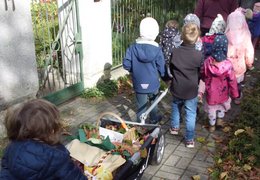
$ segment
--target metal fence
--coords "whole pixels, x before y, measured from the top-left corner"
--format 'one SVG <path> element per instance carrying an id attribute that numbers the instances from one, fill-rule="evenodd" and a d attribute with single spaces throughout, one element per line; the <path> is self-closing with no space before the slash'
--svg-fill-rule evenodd
<path id="1" fill-rule="evenodd" d="M 161 31 L 164 26 L 167 20 L 174 19 L 178 20 L 181 25 L 184 17 L 187 13 L 192 13 L 196 2 L 196 0 L 143 0 L 111 0 L 112 24 L 112 31 L 113 63 L 113 67 L 121 66 L 123 57 L 127 47 L 138 37 L 139 33 L 139 24 L 141 20 L 148 15 L 153 17 L 158 21 Z"/>

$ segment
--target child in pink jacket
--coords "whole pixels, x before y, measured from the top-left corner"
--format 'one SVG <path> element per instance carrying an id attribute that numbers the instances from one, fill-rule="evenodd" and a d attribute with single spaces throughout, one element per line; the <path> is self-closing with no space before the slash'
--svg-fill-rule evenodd
<path id="1" fill-rule="evenodd" d="M 234 69 L 239 88 L 239 92 L 240 94 L 238 99 L 235 99 L 235 104 L 240 104 L 240 100 L 242 96 L 241 81 L 242 83 L 244 79 L 244 75 L 247 69 L 251 69 L 253 67 L 254 55 L 254 50 L 253 45 L 251 39 L 251 35 L 246 21 L 245 16 L 241 11 L 241 9 L 237 9 L 228 16 L 227 21 L 227 25 L 225 33 L 227 37 L 228 41 L 228 51 L 227 55 L 231 62 L 232 62 Z"/>
<path id="2" fill-rule="evenodd" d="M 208 114 L 209 122 L 210 126 L 209 131 L 212 132 L 215 130 L 215 124 L 222 126 L 224 125 L 223 119 L 226 111 L 228 111 L 231 107 L 231 100 L 230 96 L 233 98 L 237 98 L 239 94 L 238 91 L 237 83 L 235 75 L 231 61 L 227 59 L 227 55 L 228 41 L 226 36 L 223 34 L 221 35 L 216 35 L 213 44 L 211 55 L 205 61 L 201 70 L 201 78 L 205 83 L 206 88 L 205 93 L 206 100 L 204 104 L 204 109 Z"/>

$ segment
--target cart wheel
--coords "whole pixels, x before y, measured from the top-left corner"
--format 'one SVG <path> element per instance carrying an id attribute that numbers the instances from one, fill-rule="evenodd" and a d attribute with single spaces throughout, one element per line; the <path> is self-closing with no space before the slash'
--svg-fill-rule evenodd
<path id="1" fill-rule="evenodd" d="M 165 149 L 165 137 L 163 133 L 161 131 L 160 134 L 159 134 L 157 143 L 155 145 L 154 150 L 152 154 L 153 154 L 151 158 L 150 164 L 155 165 L 159 165 L 161 162 L 162 161 Z"/>

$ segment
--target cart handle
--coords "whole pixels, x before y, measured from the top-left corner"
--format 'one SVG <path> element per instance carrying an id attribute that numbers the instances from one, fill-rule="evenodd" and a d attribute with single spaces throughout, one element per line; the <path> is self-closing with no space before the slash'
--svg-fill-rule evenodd
<path id="1" fill-rule="evenodd" d="M 103 117 L 107 115 L 108 115 L 112 116 L 116 118 L 120 121 L 123 128 L 127 131 L 129 130 L 129 129 L 126 124 L 124 120 L 119 116 L 116 114 L 112 112 L 105 112 L 103 113 L 98 117 L 97 122 L 97 127 L 99 127 L 100 123 L 100 122 L 102 118 Z"/>

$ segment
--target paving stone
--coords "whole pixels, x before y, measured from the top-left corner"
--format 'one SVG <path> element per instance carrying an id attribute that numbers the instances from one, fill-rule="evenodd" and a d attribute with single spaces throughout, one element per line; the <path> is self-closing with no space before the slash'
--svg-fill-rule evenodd
<path id="1" fill-rule="evenodd" d="M 181 158 L 181 156 L 172 155 L 171 154 L 165 162 L 164 165 L 172 166 L 176 166 L 175 165 Z"/>
<path id="2" fill-rule="evenodd" d="M 195 156 L 196 152 L 190 153 L 191 152 L 186 152 L 176 150 L 173 152 L 173 156 L 174 155 L 181 157 L 192 158 Z"/>
<path id="3" fill-rule="evenodd" d="M 179 175 L 166 172 L 162 171 L 158 171 L 155 175 L 157 177 L 165 179 L 173 180 L 177 180 L 181 177 Z"/>
<path id="4" fill-rule="evenodd" d="M 185 170 L 180 168 L 171 166 L 163 165 L 162 165 L 160 169 L 160 171 L 162 171 L 175 174 L 180 175 L 182 175 L 183 174 Z"/>
<path id="5" fill-rule="evenodd" d="M 182 157 L 177 163 L 175 166 L 178 168 L 182 169 L 186 169 L 191 162 L 193 160 L 190 158 L 186 158 Z"/>

